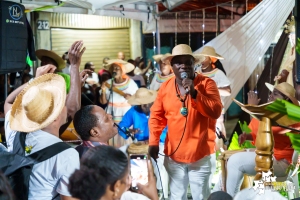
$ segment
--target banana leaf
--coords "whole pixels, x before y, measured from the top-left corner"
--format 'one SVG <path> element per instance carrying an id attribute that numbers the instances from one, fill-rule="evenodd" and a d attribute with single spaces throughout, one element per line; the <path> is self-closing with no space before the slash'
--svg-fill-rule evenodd
<path id="1" fill-rule="evenodd" d="M 300 134 L 295 134 L 291 132 L 285 134 L 289 137 L 292 144 L 293 149 L 297 151 L 298 152 L 300 152 Z"/>
<path id="2" fill-rule="evenodd" d="M 300 122 L 300 107 L 293 104 L 285 100 L 281 100 L 277 99 L 272 103 L 270 105 L 266 106 L 266 109 L 270 111 L 275 112 L 281 113 L 286 115 L 291 119 Z"/>
<path id="3" fill-rule="evenodd" d="M 229 144 L 228 150 L 238 150 L 248 148 L 255 148 L 250 141 L 246 141 L 245 143 L 240 146 L 238 141 L 238 137 L 239 137 L 237 133 L 238 132 L 235 132 L 232 138 L 230 145 Z"/>
<path id="4" fill-rule="evenodd" d="M 245 123 L 241 123 L 239 120 L 238 122 L 242 131 L 243 132 L 248 134 L 251 133 L 251 129 L 250 129 L 245 121 L 243 122 Z"/>

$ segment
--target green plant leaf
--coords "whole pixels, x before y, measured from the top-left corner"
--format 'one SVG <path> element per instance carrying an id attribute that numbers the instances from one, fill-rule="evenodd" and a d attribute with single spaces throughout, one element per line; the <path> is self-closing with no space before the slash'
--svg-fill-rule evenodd
<path id="1" fill-rule="evenodd" d="M 300 134 L 295 134 L 291 132 L 285 134 L 289 137 L 292 144 L 293 149 L 297 151 L 299 154 L 300 150 Z"/>

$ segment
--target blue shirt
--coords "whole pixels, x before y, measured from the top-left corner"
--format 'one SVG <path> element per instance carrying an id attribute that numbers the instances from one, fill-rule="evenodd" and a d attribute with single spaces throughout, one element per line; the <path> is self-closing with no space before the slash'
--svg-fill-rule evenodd
<path id="1" fill-rule="evenodd" d="M 122 130 L 119 130 L 119 134 L 125 139 L 128 139 L 128 136 L 123 132 L 124 130 L 125 132 L 127 128 L 129 129 L 132 125 L 134 129 L 138 129 L 141 131 L 133 136 L 139 141 L 144 141 L 149 139 L 149 130 L 148 123 L 149 115 L 147 115 L 140 110 L 138 106 L 132 106 L 126 113 L 123 117 L 121 122 L 119 124 Z M 160 138 L 160 142 L 164 143 L 166 137 L 167 131 L 167 126 L 163 131 L 161 136 Z"/>

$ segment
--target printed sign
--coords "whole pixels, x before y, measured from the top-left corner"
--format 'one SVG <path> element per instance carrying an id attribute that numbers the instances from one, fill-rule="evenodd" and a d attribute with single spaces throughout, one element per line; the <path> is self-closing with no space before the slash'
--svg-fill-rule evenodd
<path id="1" fill-rule="evenodd" d="M 45 20 L 38 20 L 37 25 L 38 23 L 37 29 L 40 30 L 49 30 L 50 26 L 49 28 L 49 21 Z"/>

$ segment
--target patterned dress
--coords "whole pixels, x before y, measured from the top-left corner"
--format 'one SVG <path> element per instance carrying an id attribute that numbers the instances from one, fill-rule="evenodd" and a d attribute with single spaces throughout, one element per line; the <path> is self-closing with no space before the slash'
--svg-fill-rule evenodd
<path id="1" fill-rule="evenodd" d="M 166 76 L 162 76 L 160 73 L 156 73 L 153 79 L 152 80 L 152 81 L 150 85 L 150 89 L 149 87 L 150 90 L 154 90 L 156 91 L 160 88 L 161 84 L 168 80 L 174 76 L 174 73 L 170 74 Z"/>

